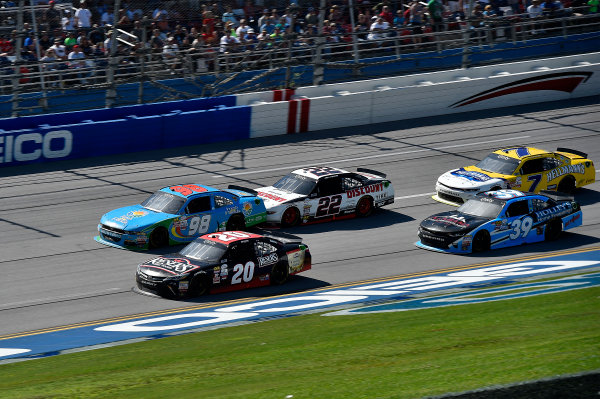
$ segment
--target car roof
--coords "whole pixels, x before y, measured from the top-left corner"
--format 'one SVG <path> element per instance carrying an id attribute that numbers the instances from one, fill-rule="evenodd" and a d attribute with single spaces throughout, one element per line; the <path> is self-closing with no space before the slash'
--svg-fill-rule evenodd
<path id="1" fill-rule="evenodd" d="M 232 243 L 249 239 L 254 239 L 261 238 L 264 236 L 257 234 L 240 231 L 228 231 L 224 232 L 220 232 L 207 234 L 198 238 L 220 243 L 223 244 L 228 245 Z"/>
<path id="2" fill-rule="evenodd" d="M 507 202 L 514 199 L 519 198 L 528 198 L 533 197 L 548 198 L 544 195 L 530 192 L 523 192 L 515 190 L 507 189 L 502 190 L 489 191 L 477 194 L 477 197 L 486 197 L 495 199 L 495 200 Z"/>
<path id="3" fill-rule="evenodd" d="M 292 173 L 318 180 L 319 179 L 327 176 L 340 175 L 338 174 L 350 173 L 348 171 L 336 168 L 330 167 L 314 166 L 316 167 L 308 167 L 300 169 L 294 170 Z M 319 174 L 313 173 L 318 170 Z"/>
<path id="4" fill-rule="evenodd" d="M 501 149 L 493 152 L 496 154 L 503 155 L 512 158 L 520 160 L 533 156 L 547 154 L 552 154 L 551 152 L 541 149 L 533 147 L 519 146 L 514 147 L 509 147 Z"/>
<path id="5" fill-rule="evenodd" d="M 218 192 L 223 191 L 216 188 L 204 185 L 198 184 L 184 184 L 182 185 L 174 185 L 162 188 L 159 191 L 165 192 L 185 198 L 187 198 L 192 195 L 201 193 L 212 192 Z"/>

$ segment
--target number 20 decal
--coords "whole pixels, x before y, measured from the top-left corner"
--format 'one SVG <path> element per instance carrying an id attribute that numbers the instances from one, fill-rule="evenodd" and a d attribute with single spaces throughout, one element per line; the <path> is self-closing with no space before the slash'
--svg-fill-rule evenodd
<path id="1" fill-rule="evenodd" d="M 509 237 L 512 239 L 517 239 L 520 235 L 523 239 L 528 235 L 533 225 L 533 221 L 531 217 L 526 217 L 522 219 L 515 219 L 511 224 L 512 232 Z"/>
<path id="2" fill-rule="evenodd" d="M 340 213 L 340 207 L 342 199 L 342 195 L 335 195 L 330 197 L 324 197 L 319 200 L 318 206 L 316 212 L 315 217 L 320 217 Z"/>
<path id="3" fill-rule="evenodd" d="M 232 277 L 231 284 L 238 284 L 242 282 L 242 279 L 246 283 L 250 282 L 253 278 L 255 266 L 254 262 L 249 261 L 244 265 L 238 264 L 233 267 L 233 271 L 234 273 Z"/>

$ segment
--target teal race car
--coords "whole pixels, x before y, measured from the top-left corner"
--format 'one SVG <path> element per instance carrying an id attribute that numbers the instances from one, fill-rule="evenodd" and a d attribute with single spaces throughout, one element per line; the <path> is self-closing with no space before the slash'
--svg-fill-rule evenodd
<path id="1" fill-rule="evenodd" d="M 99 235 L 94 239 L 103 244 L 127 249 L 144 250 L 166 246 L 187 243 L 202 235 L 219 231 L 243 230 L 247 227 L 255 226 L 266 221 L 266 209 L 263 201 L 254 190 L 233 186 L 223 190 L 198 184 L 187 184 L 167 187 L 160 189 L 140 204 L 120 208 L 104 214 L 98 226 Z"/>

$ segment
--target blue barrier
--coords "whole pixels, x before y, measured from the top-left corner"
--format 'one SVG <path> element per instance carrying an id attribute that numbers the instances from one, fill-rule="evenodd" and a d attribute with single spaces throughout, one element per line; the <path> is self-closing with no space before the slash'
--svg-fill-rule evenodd
<path id="1" fill-rule="evenodd" d="M 196 145 L 231 140 L 248 139 L 250 135 L 251 108 L 247 106 L 239 106 L 229 107 L 222 105 L 213 109 L 186 111 L 174 110 L 169 113 L 154 115 L 130 115 L 115 119 L 89 120 L 71 124 L 40 125 L 35 128 L 0 132 L 0 166 L 11 166 L 50 161 L 103 156 L 191 145 Z M 139 108 L 141 114 L 148 112 L 145 108 Z M 98 110 L 110 115 L 110 110 Z"/>

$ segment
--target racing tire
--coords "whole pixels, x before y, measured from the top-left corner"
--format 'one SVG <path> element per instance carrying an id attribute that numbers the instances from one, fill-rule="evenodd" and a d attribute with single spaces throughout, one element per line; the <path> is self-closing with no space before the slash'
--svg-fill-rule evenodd
<path id="1" fill-rule="evenodd" d="M 368 197 L 362 197 L 358 202 L 356 208 L 356 215 L 359 217 L 365 217 L 370 216 L 373 211 L 373 202 L 372 198 Z"/>
<path id="2" fill-rule="evenodd" d="M 567 176 L 561 180 L 557 187 L 557 191 L 563 193 L 567 194 L 571 194 L 574 192 L 575 188 L 575 178 L 572 176 Z"/>
<path id="3" fill-rule="evenodd" d="M 187 297 L 197 297 L 202 296 L 208 294 L 210 287 L 205 273 L 201 272 L 193 276 L 189 286 Z"/>
<path id="4" fill-rule="evenodd" d="M 244 230 L 246 227 L 245 219 L 242 215 L 236 214 L 237 215 L 232 215 L 229 219 L 226 225 L 226 230 L 229 231 L 237 231 Z"/>
<path id="5" fill-rule="evenodd" d="M 279 262 L 273 266 L 270 276 L 270 281 L 271 285 L 282 285 L 288 280 L 289 276 L 289 271 L 287 265 L 283 262 Z"/>
<path id="6" fill-rule="evenodd" d="M 491 243 L 490 234 L 486 231 L 480 231 L 473 237 L 472 248 L 472 252 L 475 253 L 484 252 L 490 250 Z"/>
<path id="7" fill-rule="evenodd" d="M 545 241 L 553 241 L 557 240 L 560 236 L 562 232 L 562 224 L 559 219 L 556 219 L 549 221 L 547 225 L 546 225 L 544 237 Z"/>
<path id="8" fill-rule="evenodd" d="M 489 191 L 497 191 L 502 189 L 502 188 L 498 186 L 496 186 L 492 187 Z"/>
<path id="9" fill-rule="evenodd" d="M 300 211 L 295 207 L 290 207 L 285 210 L 282 216 L 281 222 L 281 226 L 284 227 L 293 227 L 297 225 L 300 221 Z"/>
<path id="10" fill-rule="evenodd" d="M 166 246 L 169 244 L 169 236 L 167 230 L 163 227 L 159 227 L 154 229 L 150 235 L 149 240 L 149 248 L 158 248 Z"/>

